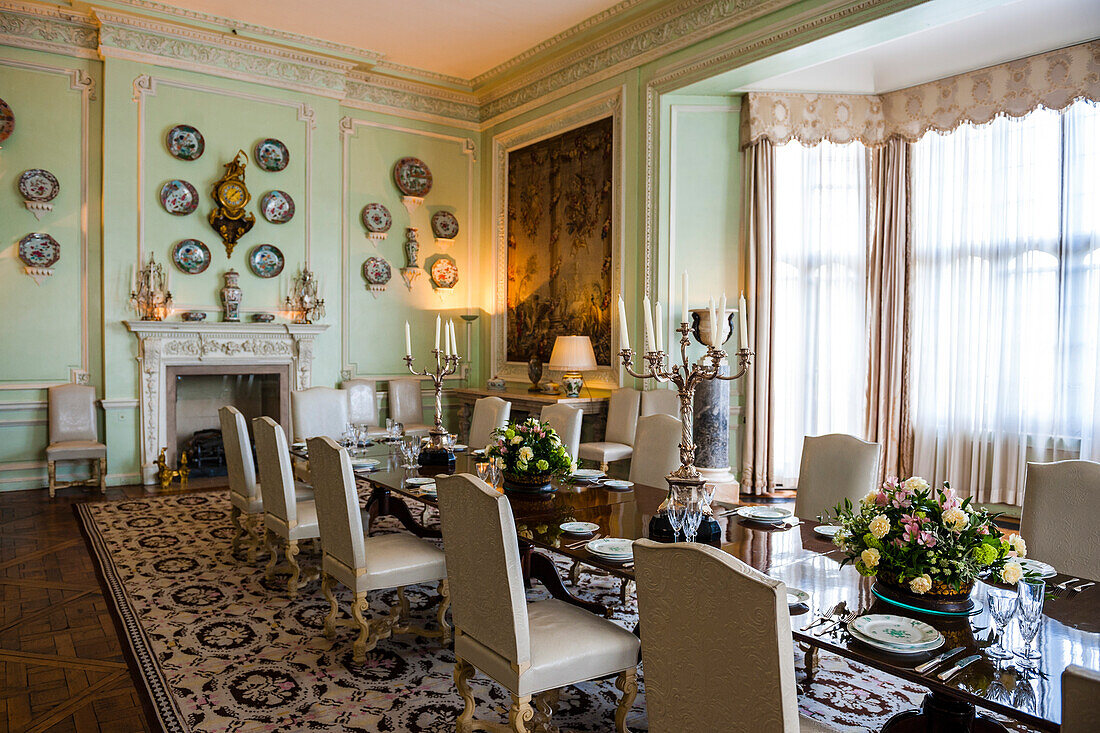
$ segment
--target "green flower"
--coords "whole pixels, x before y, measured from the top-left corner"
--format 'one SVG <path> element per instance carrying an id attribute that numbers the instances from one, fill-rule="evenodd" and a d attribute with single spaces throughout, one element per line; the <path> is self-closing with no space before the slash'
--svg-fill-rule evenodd
<path id="1" fill-rule="evenodd" d="M 515 437 L 515 431 L 510 428 L 506 430 L 504 434 L 506 438 L 510 440 L 514 437 Z"/>
<path id="2" fill-rule="evenodd" d="M 548 461 L 541 459 L 535 463 L 537 471 L 544 471 L 548 470 L 549 466 Z"/>
<path id="3" fill-rule="evenodd" d="M 528 468 L 528 464 L 524 461 L 517 461 L 516 466 L 517 471 L 522 472 L 526 472 Z"/>
<path id="4" fill-rule="evenodd" d="M 973 559 L 981 566 L 985 567 L 997 560 L 999 554 L 996 549 L 989 545 L 983 543 L 974 548 L 972 552 Z"/>
<path id="5" fill-rule="evenodd" d="M 860 575 L 865 576 L 872 576 L 876 574 L 876 569 L 868 568 L 865 563 L 861 559 L 855 563 L 855 566 Z"/>
<path id="6" fill-rule="evenodd" d="M 884 547 L 882 542 L 872 534 L 869 532 L 863 535 L 862 540 L 867 547 L 877 549 L 881 551 Z"/>

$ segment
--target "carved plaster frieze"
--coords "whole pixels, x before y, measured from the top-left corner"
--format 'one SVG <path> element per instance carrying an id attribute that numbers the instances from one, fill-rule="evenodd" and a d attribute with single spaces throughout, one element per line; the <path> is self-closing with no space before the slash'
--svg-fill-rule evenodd
<path id="1" fill-rule="evenodd" d="M 87 58 L 97 58 L 98 34 L 94 20 L 90 15 L 72 10 L 43 5 L 18 2 L 7 2 L 0 10 L 0 43 L 7 45 L 59 53 Z"/>
<path id="2" fill-rule="evenodd" d="M 353 74 L 347 80 L 345 102 L 350 106 L 370 108 L 378 107 L 413 111 L 442 118 L 455 119 L 476 124 L 480 117 L 480 108 L 476 96 L 471 93 L 440 89 L 410 81 L 384 77 L 376 74 Z"/>

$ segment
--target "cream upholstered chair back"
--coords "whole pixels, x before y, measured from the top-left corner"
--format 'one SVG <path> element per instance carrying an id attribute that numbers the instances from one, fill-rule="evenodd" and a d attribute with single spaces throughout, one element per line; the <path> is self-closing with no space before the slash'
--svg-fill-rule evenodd
<path id="1" fill-rule="evenodd" d="M 95 388 L 87 385 L 73 384 L 54 385 L 48 388 L 48 437 L 50 443 L 56 443 L 74 441 L 89 441 L 98 442 L 98 435 L 95 411 Z"/>
<path id="2" fill-rule="evenodd" d="M 605 438 L 605 442 L 613 442 L 633 446 L 635 438 L 636 427 L 639 413 L 640 399 L 640 391 L 630 388 L 621 388 L 612 392 L 609 400 Z"/>
<path id="3" fill-rule="evenodd" d="M 270 417 L 264 416 L 252 419 L 257 458 L 261 479 L 260 491 L 263 497 L 263 504 L 265 511 L 279 519 L 288 526 L 293 526 L 297 519 L 297 502 L 295 492 L 295 484 L 287 441 L 282 427 Z"/>
<path id="4" fill-rule="evenodd" d="M 342 564 L 352 573 L 366 565 L 366 551 L 363 525 L 355 482 L 349 457 L 345 449 L 327 435 L 309 439 L 308 446 L 318 520 L 318 527 L 324 554 Z"/>
<path id="5" fill-rule="evenodd" d="M 805 436 L 803 446 L 799 477 L 797 486 L 795 516 L 810 518 L 815 517 L 843 502 L 846 497 L 856 504 L 877 486 L 881 451 L 881 446 L 846 434 L 830 434 L 819 436 Z"/>
<path id="6" fill-rule="evenodd" d="M 329 387 L 312 387 L 304 390 L 291 392 L 292 424 L 295 440 L 304 441 L 317 436 L 329 436 L 338 439 L 344 434 L 348 423 L 348 405 L 347 396 L 344 391 Z"/>
<path id="7" fill-rule="evenodd" d="M 224 450 L 228 471 L 230 490 L 248 499 L 257 498 L 257 487 L 256 472 L 245 419 L 242 413 L 233 406 L 224 406 L 219 409 L 219 417 L 222 433 Z"/>
<path id="8" fill-rule="evenodd" d="M 573 460 L 577 460 L 580 440 L 583 414 L 581 410 L 565 404 L 553 404 L 542 407 L 539 421 L 548 423 L 555 431 Z"/>
<path id="9" fill-rule="evenodd" d="M 388 413 L 390 418 L 397 422 L 412 424 L 420 424 L 424 423 L 420 381 L 413 378 L 389 379 L 388 388 Z"/>
<path id="10" fill-rule="evenodd" d="M 454 625 L 457 629 L 516 665 L 522 665 L 530 661 L 530 641 L 528 615 L 514 518 L 508 499 L 469 473 L 437 479 L 440 516 Z"/>
<path id="11" fill-rule="evenodd" d="M 1100 730 L 1100 672 L 1072 664 L 1062 673 L 1062 714 L 1061 729 L 1062 733 L 1095 733 Z"/>
<path id="12" fill-rule="evenodd" d="M 664 414 L 680 418 L 680 403 L 677 391 L 670 389 L 654 389 L 641 392 L 640 402 L 640 416 L 643 417 L 656 414 Z"/>
<path id="13" fill-rule="evenodd" d="M 348 407 L 348 422 L 357 425 L 378 426 L 379 419 L 376 384 L 374 380 L 356 378 L 342 382 L 341 386 L 346 395 Z"/>
<path id="14" fill-rule="evenodd" d="M 636 483 L 649 486 L 661 487 L 666 485 L 665 477 L 680 466 L 679 445 L 682 435 L 682 424 L 679 419 L 665 414 L 655 414 L 638 419 L 634 450 L 631 460 L 629 479 Z"/>
<path id="15" fill-rule="evenodd" d="M 793 648 L 785 586 L 780 581 L 766 577 L 725 552 L 701 544 L 664 544 L 642 539 L 634 542 L 639 616 L 649 729 L 654 733 L 675 733 L 679 731 L 739 731 L 798 732 L 799 724 L 793 660 Z M 692 618 L 709 620 L 705 623 L 684 622 L 683 601 L 692 598 Z M 748 629 L 752 632 L 714 635 L 711 629 L 725 626 Z M 752 695 L 730 694 L 745 687 L 746 680 L 752 680 Z"/>
<path id="16" fill-rule="evenodd" d="M 1095 529 L 1096 507 L 1100 501 L 1100 463 L 1082 460 L 1069 460 L 1051 463 L 1027 463 L 1025 491 L 1019 532 L 1028 544 L 1028 556 L 1054 565 L 1060 573 L 1100 580 L 1100 546 L 1097 542 Z"/>
<path id="17" fill-rule="evenodd" d="M 481 398 L 475 401 L 468 438 L 469 444 L 475 448 L 484 448 L 489 442 L 491 433 L 494 429 L 504 427 L 510 417 L 511 403 L 495 396 Z"/>

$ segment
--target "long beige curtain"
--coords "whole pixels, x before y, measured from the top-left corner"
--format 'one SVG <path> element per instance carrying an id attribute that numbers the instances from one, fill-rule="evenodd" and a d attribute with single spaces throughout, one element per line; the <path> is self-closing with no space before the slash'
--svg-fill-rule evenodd
<path id="1" fill-rule="evenodd" d="M 909 232 L 910 145 L 895 136 L 882 146 L 872 149 L 870 170 L 872 195 L 871 230 L 868 240 L 867 277 L 868 375 L 867 379 L 866 438 L 883 445 L 880 478 L 908 476 L 911 471 L 913 450 L 912 433 L 909 416 L 909 321 L 908 294 L 911 252 Z"/>
<path id="2" fill-rule="evenodd" d="M 747 253 L 746 296 L 752 305 L 748 322 L 748 342 L 755 355 L 751 366 L 745 376 L 745 425 L 742 448 L 742 491 L 751 494 L 764 494 L 774 487 L 772 452 L 772 326 L 774 311 L 774 146 L 765 137 L 745 150 L 745 205 L 742 250 Z"/>

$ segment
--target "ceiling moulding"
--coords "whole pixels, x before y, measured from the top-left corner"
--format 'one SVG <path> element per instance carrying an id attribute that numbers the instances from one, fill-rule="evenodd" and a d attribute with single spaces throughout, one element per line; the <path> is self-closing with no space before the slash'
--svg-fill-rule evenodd
<path id="1" fill-rule="evenodd" d="M 405 117 L 412 117 L 434 122 L 439 122 L 475 130 L 479 129 L 479 107 L 477 99 L 473 94 L 440 89 L 419 83 L 386 77 L 371 73 L 351 72 L 346 80 L 346 95 L 342 103 L 348 106 L 365 110 L 399 114 Z"/>
<path id="2" fill-rule="evenodd" d="M 94 7 L 93 12 L 99 24 L 99 54 L 105 58 L 117 58 L 195 71 L 338 99 L 344 97 L 346 76 L 357 65 L 352 62 L 267 43 L 111 10 Z"/>
<path id="3" fill-rule="evenodd" d="M 0 9 L 0 44 L 93 59 L 98 59 L 98 34 L 94 19 L 88 14 L 58 7 L 12 1 L 7 1 Z"/>

